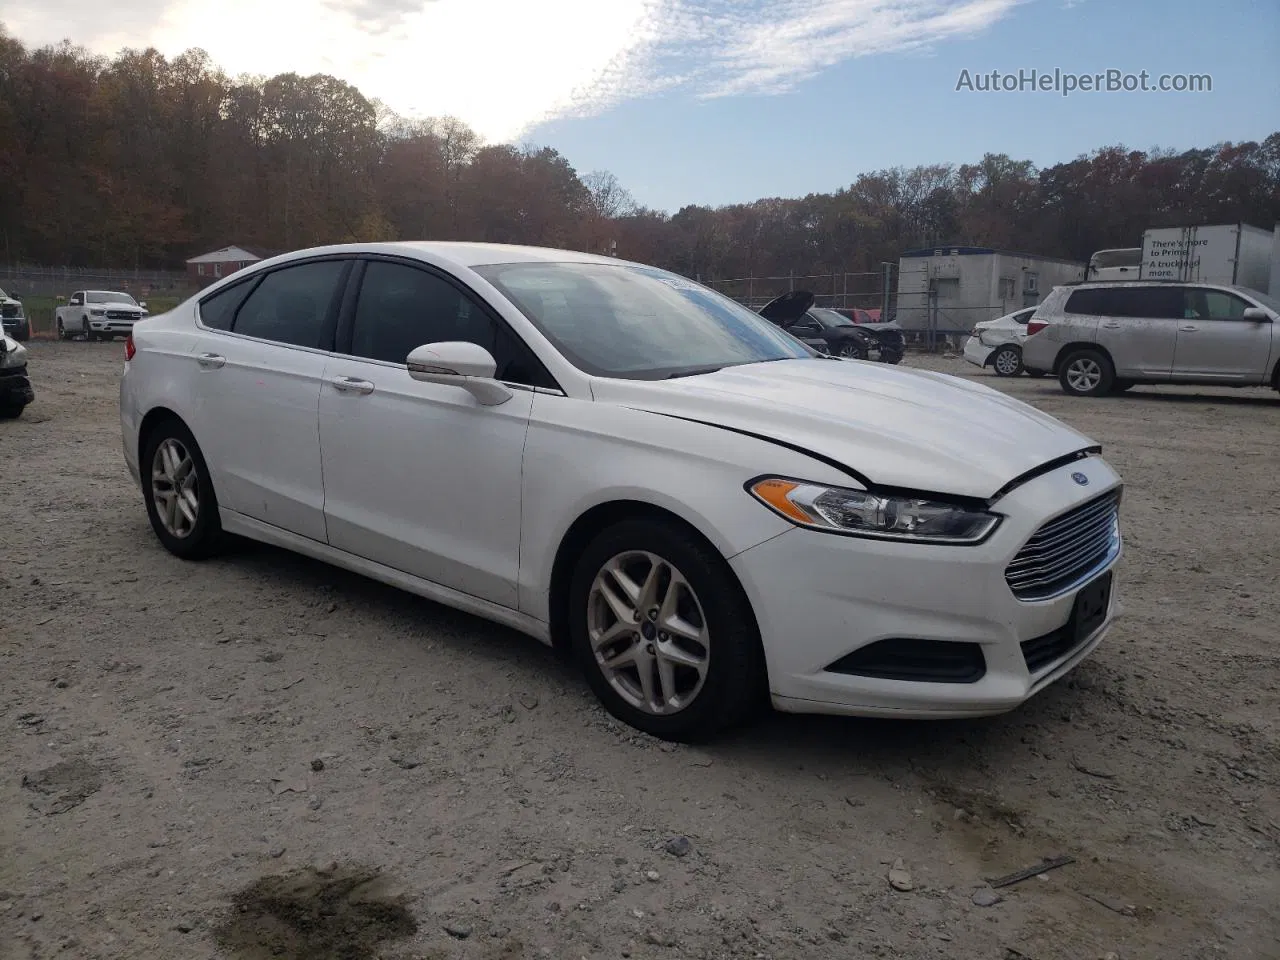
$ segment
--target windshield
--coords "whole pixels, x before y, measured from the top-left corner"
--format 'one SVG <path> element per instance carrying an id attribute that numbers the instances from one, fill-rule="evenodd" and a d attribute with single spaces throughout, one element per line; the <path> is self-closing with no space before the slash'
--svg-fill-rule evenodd
<path id="1" fill-rule="evenodd" d="M 6 293 L 3 289 L 0 289 L 0 299 L 10 299 Z"/>
<path id="2" fill-rule="evenodd" d="M 528 262 L 479 266 L 473 269 L 509 298 L 573 365 L 592 375 L 633 379 L 654 379 L 708 372 L 727 366 L 767 361 L 810 357 L 814 354 L 802 344 L 747 308 L 701 285 L 659 269 L 630 264 Z"/>
<path id="3" fill-rule="evenodd" d="M 1090 266 L 1095 269 L 1100 269 L 1124 266 L 1140 266 L 1142 253 L 1141 248 L 1122 248 L 1096 251 L 1090 259 Z"/>
<path id="4" fill-rule="evenodd" d="M 107 291 L 88 291 L 86 294 L 86 303 L 115 303 L 136 304 L 136 301 L 127 293 Z"/>
<path id="5" fill-rule="evenodd" d="M 832 309 L 828 308 L 815 308 L 810 311 L 811 315 L 815 317 L 824 328 L 830 328 L 855 325 L 852 320 Z"/>

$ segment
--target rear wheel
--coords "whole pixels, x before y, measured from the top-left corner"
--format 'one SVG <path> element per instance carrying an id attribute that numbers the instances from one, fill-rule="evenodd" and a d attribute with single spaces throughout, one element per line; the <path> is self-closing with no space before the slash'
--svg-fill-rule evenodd
<path id="1" fill-rule="evenodd" d="M 57 317 L 55 322 L 56 334 L 58 340 L 66 340 L 70 338 L 63 324 L 61 317 Z"/>
<path id="2" fill-rule="evenodd" d="M 193 560 L 205 558 L 216 551 L 222 538 L 217 501 L 206 464 L 193 436 L 187 427 L 175 418 L 158 424 L 147 437 L 140 456 L 147 513 L 155 534 L 168 551 L 183 559 Z"/>
<path id="3" fill-rule="evenodd" d="M 765 693 L 763 654 L 749 603 L 722 557 L 710 546 L 672 522 L 634 519 L 621 521 L 598 535 L 579 558 L 570 590 L 570 634 L 573 648 L 594 692 L 613 716 L 651 735 L 678 742 L 705 739 L 746 719 Z"/>
<path id="4" fill-rule="evenodd" d="M 16 419 L 21 416 L 26 404 L 18 404 L 6 403 L 0 405 L 0 420 Z"/>
<path id="5" fill-rule="evenodd" d="M 1102 396 L 1111 392 L 1115 382 L 1114 368 L 1109 358 L 1099 350 L 1088 348 L 1074 351 L 1065 358 L 1061 365 L 1059 375 L 1060 384 L 1064 392 L 1078 396 Z"/>
<path id="6" fill-rule="evenodd" d="M 1003 345 L 996 350 L 991 359 L 991 363 L 997 375 L 1003 377 L 1016 377 L 1023 371 L 1021 352 L 1016 346 L 1008 345 Z"/>

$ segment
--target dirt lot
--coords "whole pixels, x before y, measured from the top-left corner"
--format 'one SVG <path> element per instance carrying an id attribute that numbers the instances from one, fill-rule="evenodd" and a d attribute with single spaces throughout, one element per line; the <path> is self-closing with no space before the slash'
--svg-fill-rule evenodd
<path id="1" fill-rule="evenodd" d="M 1069 400 L 1051 380 L 989 380 L 1094 435 L 1126 479 L 1123 622 L 1077 674 L 1010 716 L 978 722 L 904 723 L 773 717 L 711 748 L 672 747 L 633 733 L 605 715 L 576 674 L 539 645 L 502 629 L 272 548 L 247 546 L 202 566 L 177 563 L 155 541 L 120 456 L 116 392 L 122 344 L 30 343 L 37 400 L 20 421 L 0 423 L 0 954 L 8 958 L 565 958 L 992 958 L 996 960 L 1280 958 L 1280 409 L 1274 392 L 1140 388 L 1124 398 Z M 984 897 L 983 881 L 1060 855 L 1075 862 Z M 893 890 L 887 876 L 900 858 L 912 889 Z M 958 360 L 936 360 L 947 371 L 986 377 Z"/>

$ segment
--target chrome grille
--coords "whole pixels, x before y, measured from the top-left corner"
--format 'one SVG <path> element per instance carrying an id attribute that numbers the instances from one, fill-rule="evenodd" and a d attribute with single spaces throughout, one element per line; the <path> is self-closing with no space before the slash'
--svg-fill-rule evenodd
<path id="1" fill-rule="evenodd" d="M 1020 600 L 1029 601 L 1048 599 L 1074 588 L 1112 560 L 1118 550 L 1120 541 L 1118 519 L 1121 491 L 1117 489 L 1085 503 L 1046 523 L 1027 541 L 1006 569 L 1005 578 L 1015 596 Z"/>
<path id="2" fill-rule="evenodd" d="M 134 312 L 130 311 L 108 310 L 106 314 L 107 319 L 119 321 L 124 320 L 135 320 L 138 315 Z"/>
<path id="3" fill-rule="evenodd" d="M 7 319 L 20 317 L 20 306 L 16 303 L 5 303 L 0 306 L 0 316 Z"/>

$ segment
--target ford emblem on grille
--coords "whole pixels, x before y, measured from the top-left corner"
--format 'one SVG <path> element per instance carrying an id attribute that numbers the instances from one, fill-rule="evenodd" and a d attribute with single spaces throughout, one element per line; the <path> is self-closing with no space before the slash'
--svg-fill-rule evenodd
<path id="1" fill-rule="evenodd" d="M 1084 486 L 1089 484 L 1089 479 L 1083 472 L 1074 472 L 1072 476 L 1073 481 L 1079 485 Z"/>

